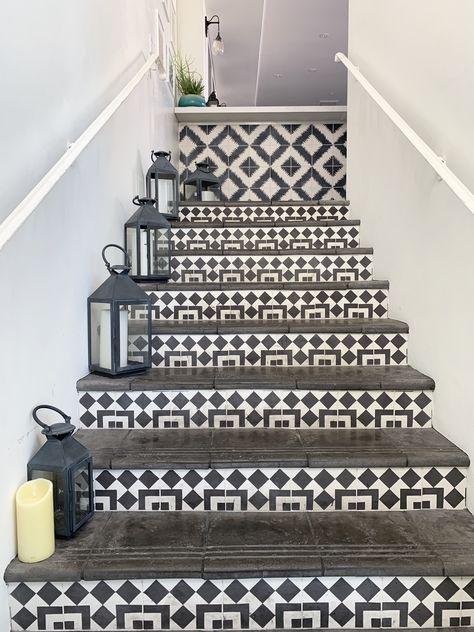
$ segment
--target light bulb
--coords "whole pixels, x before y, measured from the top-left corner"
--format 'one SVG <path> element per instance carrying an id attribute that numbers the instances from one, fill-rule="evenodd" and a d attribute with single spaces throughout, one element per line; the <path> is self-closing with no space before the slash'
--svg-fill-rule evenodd
<path id="1" fill-rule="evenodd" d="M 212 45 L 212 51 L 214 55 L 224 54 L 224 44 L 221 36 L 220 33 L 218 33 Z"/>

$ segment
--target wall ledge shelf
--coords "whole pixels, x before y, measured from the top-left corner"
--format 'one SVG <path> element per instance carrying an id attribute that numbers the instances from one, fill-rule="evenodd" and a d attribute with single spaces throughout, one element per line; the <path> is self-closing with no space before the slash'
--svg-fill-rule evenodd
<path id="1" fill-rule="evenodd" d="M 242 123 L 277 122 L 285 123 L 302 122 L 321 122 L 334 123 L 345 122 L 347 117 L 347 106 L 275 106 L 271 107 L 259 106 L 239 107 L 176 107 L 174 111 L 179 123 L 200 123 L 204 124 L 221 123 Z"/>

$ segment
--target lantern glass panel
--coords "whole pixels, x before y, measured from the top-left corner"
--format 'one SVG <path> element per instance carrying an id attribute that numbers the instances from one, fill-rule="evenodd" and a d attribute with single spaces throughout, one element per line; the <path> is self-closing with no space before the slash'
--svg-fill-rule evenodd
<path id="1" fill-rule="evenodd" d="M 119 348 L 120 354 L 120 368 L 128 367 L 137 369 L 141 366 L 144 370 L 149 364 L 150 350 L 150 339 L 148 336 L 148 324 L 150 308 L 145 305 L 141 304 L 139 305 L 120 305 L 120 312 L 121 317 L 120 324 Z M 122 313 L 126 314 L 126 318 L 122 318 Z M 125 360 L 122 365 L 123 358 Z"/>
<path id="2" fill-rule="evenodd" d="M 211 183 L 203 182 L 202 185 L 202 201 L 219 201 L 219 187 L 215 183 Z"/>
<path id="3" fill-rule="evenodd" d="M 111 337 L 111 309 L 109 303 L 99 302 L 91 302 L 90 307 L 90 338 L 91 364 L 111 370 L 112 366 Z"/>
<path id="4" fill-rule="evenodd" d="M 151 258 L 151 276 L 168 276 L 170 271 L 170 261 L 169 257 L 170 253 L 170 235 L 168 229 L 156 229 L 150 232 L 150 237 L 152 257 Z"/>
<path id="5" fill-rule="evenodd" d="M 157 183 L 158 181 L 157 201 L 158 199 L 158 211 L 166 216 L 174 213 L 175 206 L 176 202 L 175 198 L 176 186 L 176 181 L 175 179 L 159 177 Z"/>
<path id="6" fill-rule="evenodd" d="M 197 186 L 194 184 L 185 184 L 184 186 L 185 196 L 185 200 L 196 200 L 198 196 L 197 195 Z"/>
<path id="7" fill-rule="evenodd" d="M 53 488 L 54 523 L 56 532 L 62 533 L 67 530 L 66 519 L 66 492 L 65 494 L 66 483 L 64 473 L 65 472 L 33 469 L 29 473 L 29 480 L 43 478 L 52 482 Z"/>
<path id="8" fill-rule="evenodd" d="M 79 525 L 89 514 L 91 510 L 91 492 L 89 483 L 90 479 L 90 463 L 85 463 L 77 468 L 73 473 L 73 491 L 74 513 L 74 519 L 75 525 Z"/>

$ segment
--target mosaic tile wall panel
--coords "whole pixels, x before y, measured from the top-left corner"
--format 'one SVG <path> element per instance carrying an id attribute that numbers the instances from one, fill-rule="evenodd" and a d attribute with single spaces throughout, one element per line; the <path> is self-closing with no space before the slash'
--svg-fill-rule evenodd
<path id="1" fill-rule="evenodd" d="M 222 191 L 224 199 L 236 201 L 305 200 L 346 198 L 346 135 L 347 127 L 345 123 L 322 124 L 301 123 L 273 124 L 262 124 L 200 125 L 196 124 L 180 125 L 180 172 L 183 179 L 194 170 L 196 162 L 207 160 L 215 167 L 214 173 L 222 179 Z"/>
<path id="2" fill-rule="evenodd" d="M 211 580 L 198 579 L 145 579 L 68 582 L 61 583 L 39 582 L 9 584 L 12 631 L 93 630 L 184 630 L 363 629 L 456 627 L 474 625 L 474 579 L 470 577 L 366 577 L 294 577 Z"/>
<path id="3" fill-rule="evenodd" d="M 248 207 L 244 206 L 216 206 L 208 207 L 204 205 L 196 206 L 181 206 L 180 211 L 180 221 L 190 221 L 194 223 L 216 221 L 236 222 L 251 221 L 257 223 L 271 220 L 294 221 L 334 220 L 349 219 L 349 207 L 340 205 L 328 206 L 318 206 L 300 205 L 290 206 L 282 204 L 269 207 L 265 205 Z"/>
<path id="4" fill-rule="evenodd" d="M 407 363 L 408 334 L 394 333 L 370 334 L 352 333 L 322 334 L 307 333 L 211 334 L 169 334 L 161 333 L 152 335 L 152 366 L 157 368 L 168 367 L 224 367 L 247 366 L 355 366 L 403 365 Z M 140 335 L 129 335 L 129 356 L 141 359 L 144 346 L 148 348 L 144 337 Z"/>
<path id="5" fill-rule="evenodd" d="M 94 470 L 96 510 L 109 511 L 237 511 L 264 512 L 287 511 L 371 511 L 437 509 L 465 509 L 466 468 L 438 467 L 346 468 L 233 468 L 212 469 Z"/>
<path id="6" fill-rule="evenodd" d="M 264 254 L 218 255 L 171 255 L 171 275 L 170 282 L 264 282 L 275 282 L 294 281 L 308 282 L 331 281 L 351 281 L 368 280 L 372 278 L 373 264 L 373 255 L 355 251 L 349 253 L 293 254 L 279 255 Z"/>
<path id="7" fill-rule="evenodd" d="M 170 288 L 162 291 L 149 291 L 152 301 L 152 315 L 155 320 L 267 320 L 299 319 L 304 320 L 326 318 L 380 318 L 387 317 L 388 309 L 388 289 L 311 290 L 291 289 L 257 289 L 182 291 Z"/>
<path id="8" fill-rule="evenodd" d="M 354 248 L 359 247 L 359 226 L 348 226 L 328 226 L 267 227 L 263 226 L 255 227 L 243 227 L 203 228 L 195 227 L 183 228 L 177 227 L 172 230 L 172 241 L 174 250 L 217 250 L 222 249 L 253 250 L 299 249 Z"/>
<path id="9" fill-rule="evenodd" d="M 119 428 L 142 429 L 209 428 L 414 428 L 431 427 L 432 411 L 432 391 L 366 391 L 266 390 L 232 390 L 146 391 L 113 392 L 96 391 L 79 393 L 79 418 L 82 428 L 107 429 Z"/>

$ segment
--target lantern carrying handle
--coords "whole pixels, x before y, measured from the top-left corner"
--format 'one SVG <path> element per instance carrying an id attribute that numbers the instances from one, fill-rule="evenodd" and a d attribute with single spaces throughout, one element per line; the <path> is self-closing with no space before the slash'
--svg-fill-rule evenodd
<path id="1" fill-rule="evenodd" d="M 114 268 L 117 269 L 131 269 L 131 264 L 130 257 L 127 252 L 124 248 L 116 244 L 107 244 L 102 250 L 102 258 L 105 264 L 108 271 L 112 272 Z M 123 252 L 126 258 L 126 266 L 114 266 L 112 267 L 110 263 L 107 259 L 105 255 L 106 250 L 110 248 L 116 248 Z"/>
<path id="2" fill-rule="evenodd" d="M 164 157 L 171 161 L 171 151 L 156 151 L 152 150 L 151 155 L 151 160 L 154 161 L 154 157 Z"/>
<path id="3" fill-rule="evenodd" d="M 38 405 L 33 409 L 32 414 L 33 418 L 37 424 L 47 431 L 50 431 L 51 427 L 46 424 L 39 419 L 37 413 L 39 410 L 44 409 L 50 410 L 55 412 L 62 416 L 65 422 L 65 423 L 69 424 L 72 418 L 58 408 L 51 405 Z"/>
<path id="4" fill-rule="evenodd" d="M 154 198 L 145 197 L 141 197 L 137 195 L 133 198 L 132 202 L 134 205 L 139 206 L 147 205 L 148 204 L 153 205 L 156 203 L 155 202 Z"/>

